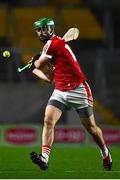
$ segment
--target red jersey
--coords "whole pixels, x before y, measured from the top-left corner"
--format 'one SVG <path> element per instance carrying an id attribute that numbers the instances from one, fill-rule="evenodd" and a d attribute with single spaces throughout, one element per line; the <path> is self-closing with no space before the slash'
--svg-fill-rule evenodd
<path id="1" fill-rule="evenodd" d="M 61 38 L 57 36 L 55 36 L 50 39 L 50 41 L 49 39 L 43 48 L 43 52 L 42 53 L 51 59 L 51 63 L 53 64 L 53 76 L 55 83 L 55 89 L 57 89 L 63 91 L 70 90 L 75 88 L 79 86 L 79 84 L 84 82 L 86 79 L 80 67 L 74 54 L 68 44 Z"/>

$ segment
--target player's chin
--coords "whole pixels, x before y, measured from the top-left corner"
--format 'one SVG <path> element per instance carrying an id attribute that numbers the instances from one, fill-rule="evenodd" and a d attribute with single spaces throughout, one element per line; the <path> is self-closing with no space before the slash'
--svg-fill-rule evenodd
<path id="1" fill-rule="evenodd" d="M 39 36 L 39 40 L 43 42 L 47 39 L 46 38 L 45 36 Z"/>

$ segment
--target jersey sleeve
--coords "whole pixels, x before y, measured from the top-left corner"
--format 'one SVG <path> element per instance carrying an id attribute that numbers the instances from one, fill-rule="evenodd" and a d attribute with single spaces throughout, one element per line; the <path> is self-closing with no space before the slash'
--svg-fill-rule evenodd
<path id="1" fill-rule="evenodd" d="M 55 44 L 52 40 L 48 40 L 48 42 L 44 45 L 41 56 L 45 56 L 49 58 L 49 59 L 53 59 L 52 58 L 54 55 L 56 51 L 57 46 L 56 48 L 57 43 L 55 46 Z"/>
<path id="2" fill-rule="evenodd" d="M 63 43 L 63 40 L 61 38 L 55 37 L 56 38 L 52 38 L 52 39 L 47 41 L 47 42 L 43 48 L 42 54 L 43 56 L 47 56 L 48 58 L 53 59 L 51 58 L 59 52 L 59 48 L 60 50 Z"/>

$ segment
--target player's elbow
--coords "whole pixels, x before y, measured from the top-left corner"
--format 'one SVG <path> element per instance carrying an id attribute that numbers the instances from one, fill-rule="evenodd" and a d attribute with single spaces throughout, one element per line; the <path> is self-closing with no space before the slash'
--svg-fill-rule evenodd
<path id="1" fill-rule="evenodd" d="M 41 62 L 38 60 L 37 59 L 34 63 L 35 68 L 39 69 L 41 65 Z"/>

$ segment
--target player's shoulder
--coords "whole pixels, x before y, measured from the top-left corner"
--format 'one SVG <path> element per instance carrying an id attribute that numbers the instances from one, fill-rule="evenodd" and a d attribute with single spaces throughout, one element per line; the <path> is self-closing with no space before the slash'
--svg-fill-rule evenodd
<path id="1" fill-rule="evenodd" d="M 62 37 L 55 35 L 50 39 L 53 41 L 59 41 L 63 40 Z"/>
<path id="2" fill-rule="evenodd" d="M 53 39 L 53 45 L 54 45 L 58 48 L 60 48 L 64 46 L 65 45 L 65 41 L 59 36 L 55 36 Z"/>
<path id="3" fill-rule="evenodd" d="M 64 43 L 64 40 L 59 36 L 55 36 L 53 37 L 49 40 L 47 41 L 46 46 L 59 46 L 59 45 Z"/>
<path id="4" fill-rule="evenodd" d="M 55 36 L 57 35 L 53 36 L 51 39 L 51 42 L 55 43 L 53 44 L 63 43 L 65 41 L 59 36 Z"/>
<path id="5" fill-rule="evenodd" d="M 53 48 L 51 49 L 56 49 L 57 47 L 57 49 L 65 43 L 63 39 L 59 36 L 55 36 L 57 35 L 54 36 L 49 40 L 47 42 L 44 46 L 43 49 L 44 51 L 48 51 L 46 50 Z"/>

